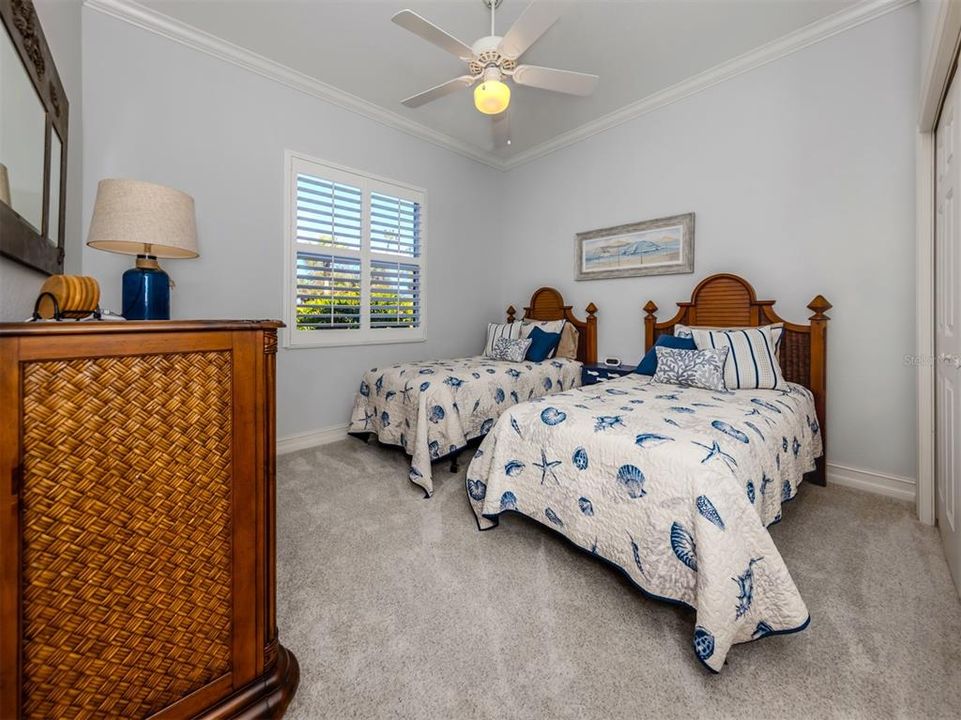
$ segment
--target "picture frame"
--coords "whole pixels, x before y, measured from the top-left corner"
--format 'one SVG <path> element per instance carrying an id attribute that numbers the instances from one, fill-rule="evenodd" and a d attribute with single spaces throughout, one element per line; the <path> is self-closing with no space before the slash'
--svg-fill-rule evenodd
<path id="1" fill-rule="evenodd" d="M 694 272 L 694 212 L 579 233 L 575 237 L 575 280 L 585 280 L 690 273 Z"/>

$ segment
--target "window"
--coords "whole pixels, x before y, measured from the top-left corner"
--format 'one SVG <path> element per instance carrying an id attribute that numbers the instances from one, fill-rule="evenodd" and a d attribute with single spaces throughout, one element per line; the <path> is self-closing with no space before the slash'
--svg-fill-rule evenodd
<path id="1" fill-rule="evenodd" d="M 362 174 L 288 153 L 287 286 L 287 347 L 421 341 L 425 338 L 423 318 L 424 191 L 402 184 Z"/>

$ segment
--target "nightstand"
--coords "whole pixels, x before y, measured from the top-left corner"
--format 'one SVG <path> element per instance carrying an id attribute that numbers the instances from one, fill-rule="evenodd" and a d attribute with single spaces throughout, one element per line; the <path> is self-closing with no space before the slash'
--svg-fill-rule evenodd
<path id="1" fill-rule="evenodd" d="M 606 380 L 624 376 L 632 373 L 636 370 L 636 366 L 627 365 L 611 366 L 601 365 L 595 364 L 591 365 L 585 364 L 582 368 L 582 386 L 591 385 Z"/>

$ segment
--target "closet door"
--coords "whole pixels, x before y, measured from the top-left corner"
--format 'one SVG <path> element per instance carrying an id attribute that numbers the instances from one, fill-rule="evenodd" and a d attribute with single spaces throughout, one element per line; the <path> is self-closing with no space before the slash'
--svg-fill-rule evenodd
<path id="1" fill-rule="evenodd" d="M 961 591 L 961 486 L 961 373 L 961 307 L 961 223 L 958 194 L 961 190 L 961 159 L 958 155 L 961 144 L 959 79 L 955 78 L 950 86 L 936 133 L 936 202 L 935 283 L 936 489 L 937 518 L 948 563 L 956 585 Z"/>

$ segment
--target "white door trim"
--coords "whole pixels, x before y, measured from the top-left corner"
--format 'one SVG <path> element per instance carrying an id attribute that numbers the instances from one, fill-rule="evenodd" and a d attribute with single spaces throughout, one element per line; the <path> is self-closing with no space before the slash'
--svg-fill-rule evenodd
<path id="1" fill-rule="evenodd" d="M 941 105 L 950 80 L 961 37 L 961 3 L 949 1 L 941 2 L 928 58 L 921 58 L 925 68 L 922 84 L 916 153 L 916 256 L 917 360 L 918 462 L 917 511 L 920 522 L 931 525 L 935 522 L 935 484 L 934 319 L 934 234 L 935 220 L 934 203 L 935 141 L 934 134 Z"/>
<path id="2" fill-rule="evenodd" d="M 916 207 L 917 221 L 916 263 L 917 351 L 916 363 L 917 373 L 918 460 L 917 477 L 917 513 L 920 521 L 928 525 L 935 524 L 935 453 L 934 312 L 934 228 L 935 224 L 934 189 L 935 137 L 933 131 L 918 133 L 916 157 L 917 177 Z"/>
<path id="3" fill-rule="evenodd" d="M 921 58 L 925 68 L 922 80 L 921 103 L 919 121 L 919 132 L 933 134 L 943 98 L 947 90 L 954 62 L 961 39 L 961 3 L 950 0 L 942 0 L 936 22 L 928 58 Z"/>

